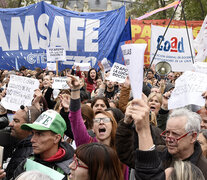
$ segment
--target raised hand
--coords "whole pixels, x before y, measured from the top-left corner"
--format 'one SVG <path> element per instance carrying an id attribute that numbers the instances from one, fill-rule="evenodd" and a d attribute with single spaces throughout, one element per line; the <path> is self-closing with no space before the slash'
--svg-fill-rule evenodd
<path id="1" fill-rule="evenodd" d="M 70 75 L 69 75 L 66 82 L 67 82 L 68 85 L 71 89 L 72 90 L 80 89 L 81 87 L 79 80 L 74 76 Z"/>

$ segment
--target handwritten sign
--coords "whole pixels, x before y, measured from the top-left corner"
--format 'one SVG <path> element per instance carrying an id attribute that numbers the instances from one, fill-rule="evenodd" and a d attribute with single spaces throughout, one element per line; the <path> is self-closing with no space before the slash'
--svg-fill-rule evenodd
<path id="1" fill-rule="evenodd" d="M 128 69 L 130 82 L 131 82 L 131 86 L 134 99 L 135 98 L 141 99 L 142 95 L 143 79 L 143 72 L 144 58 L 144 54 L 147 44 L 126 44 L 121 46 L 122 52 L 124 57 L 125 63 Z"/>
<path id="2" fill-rule="evenodd" d="M 111 69 L 109 77 L 106 78 L 106 80 L 109 80 L 115 82 L 124 83 L 126 78 L 128 74 L 128 70 L 126 66 L 118 63 L 114 63 Z"/>
<path id="3" fill-rule="evenodd" d="M 27 106 L 31 106 L 32 98 L 33 100 L 34 90 L 39 88 L 39 81 L 36 79 L 20 76 L 12 75 L 11 74 L 10 79 L 6 93 L 6 95 L 1 101 L 4 108 L 14 111 L 17 111 L 20 107 L 22 105 Z"/>
<path id="4" fill-rule="evenodd" d="M 65 48 L 61 47 L 49 47 L 47 50 L 47 61 L 66 61 L 66 53 Z"/>
<path id="5" fill-rule="evenodd" d="M 184 106 L 192 104 L 200 106 L 204 106 L 205 102 L 205 100 L 201 95 L 203 92 L 207 90 L 207 75 L 202 73 L 187 71 L 183 74 L 183 75 L 178 78 L 175 83 L 175 88 L 172 92 L 170 99 L 168 101 L 168 109 L 172 109 L 177 108 L 184 107 Z"/>
<path id="6" fill-rule="evenodd" d="M 53 169 L 48 167 L 36 162 L 29 159 L 28 158 L 25 165 L 26 171 L 28 171 L 35 170 L 47 175 L 51 177 L 52 179 L 57 180 L 62 180 L 65 176 L 57 171 L 56 171 Z"/>
<path id="7" fill-rule="evenodd" d="M 78 65 L 80 67 L 80 71 L 89 71 L 90 67 L 90 63 L 78 63 L 76 62 L 74 63 L 75 69 Z"/>
<path id="8" fill-rule="evenodd" d="M 54 77 L 53 80 L 52 88 L 55 89 L 69 89 L 69 85 L 68 87 L 66 80 L 67 82 L 67 77 Z"/>
<path id="9" fill-rule="evenodd" d="M 193 64 L 195 72 L 198 72 L 207 74 L 207 63 L 205 62 L 196 62 Z"/>

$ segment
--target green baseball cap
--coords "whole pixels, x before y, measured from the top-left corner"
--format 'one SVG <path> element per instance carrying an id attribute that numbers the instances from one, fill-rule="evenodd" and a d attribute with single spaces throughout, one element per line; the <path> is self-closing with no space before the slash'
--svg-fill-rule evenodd
<path id="1" fill-rule="evenodd" d="M 48 130 L 49 130 L 57 134 L 60 134 L 63 138 L 63 135 L 66 129 L 66 125 L 65 121 L 60 114 L 53 110 L 48 110 L 44 112 L 31 124 L 26 123 L 21 126 L 21 129 L 26 130 L 27 130 L 31 131 L 32 129 L 37 130 L 43 131 Z"/>

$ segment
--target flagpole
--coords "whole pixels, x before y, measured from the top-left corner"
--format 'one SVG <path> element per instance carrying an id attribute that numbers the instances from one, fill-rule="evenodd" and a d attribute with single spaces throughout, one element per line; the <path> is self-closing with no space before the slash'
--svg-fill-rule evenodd
<path id="1" fill-rule="evenodd" d="M 159 45 L 158 45 L 155 53 L 150 64 L 150 66 L 149 66 L 147 71 L 146 74 L 146 76 L 151 67 L 156 55 L 157 55 L 159 49 L 161 45 L 161 44 L 163 41 L 168 29 L 169 29 L 169 27 L 174 17 L 176 12 L 179 5 L 179 3 L 176 7 L 172 16 L 169 23 L 168 24 L 168 25 L 163 35 L 163 37 L 160 42 Z M 181 3 L 181 0 L 180 1 Z"/>
<path id="2" fill-rule="evenodd" d="M 183 4 L 181 2 L 183 16 L 184 18 L 186 28 L 188 40 L 191 54 L 191 56 L 193 64 L 194 64 L 193 53 L 192 54 L 192 49 L 190 41 L 189 33 L 187 25 L 186 17 L 185 16 Z"/>

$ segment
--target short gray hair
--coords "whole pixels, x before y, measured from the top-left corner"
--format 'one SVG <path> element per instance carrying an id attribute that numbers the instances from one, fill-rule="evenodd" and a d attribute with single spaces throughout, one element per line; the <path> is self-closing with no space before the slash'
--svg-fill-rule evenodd
<path id="1" fill-rule="evenodd" d="M 49 176 L 38 171 L 27 171 L 22 173 L 16 178 L 14 179 L 16 180 L 53 180 L 53 179 L 49 177 Z"/>
<path id="2" fill-rule="evenodd" d="M 198 133 L 196 134 L 198 135 L 200 131 L 200 127 L 201 119 L 200 115 L 185 108 L 181 108 L 177 109 L 173 110 L 173 111 L 169 116 L 168 121 L 171 118 L 183 116 L 187 118 L 187 122 L 185 126 L 186 133 L 187 132 L 193 131 Z"/>

